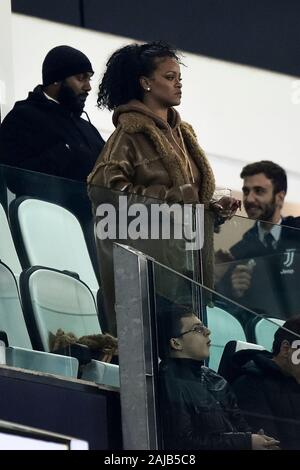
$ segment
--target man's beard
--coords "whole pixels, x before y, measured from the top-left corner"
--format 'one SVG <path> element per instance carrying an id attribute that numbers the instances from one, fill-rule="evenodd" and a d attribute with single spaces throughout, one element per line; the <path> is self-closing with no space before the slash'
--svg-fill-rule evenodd
<path id="1" fill-rule="evenodd" d="M 264 204 L 263 206 L 259 205 L 249 204 L 244 204 L 245 208 L 246 211 L 248 216 L 248 210 L 252 208 L 257 208 L 261 210 L 261 212 L 257 218 L 257 220 L 268 222 L 272 221 L 272 219 L 276 210 L 275 194 L 273 197 L 269 204 Z"/>
<path id="2" fill-rule="evenodd" d="M 59 103 L 69 109 L 70 111 L 79 116 L 82 114 L 85 105 L 85 101 L 88 94 L 84 93 L 77 95 L 75 93 L 69 85 L 63 80 L 58 94 L 57 101 L 58 99 Z"/>

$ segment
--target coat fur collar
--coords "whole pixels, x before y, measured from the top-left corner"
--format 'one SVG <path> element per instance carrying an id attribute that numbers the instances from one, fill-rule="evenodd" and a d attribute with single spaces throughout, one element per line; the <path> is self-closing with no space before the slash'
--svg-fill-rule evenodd
<path id="1" fill-rule="evenodd" d="M 164 129 L 157 125 L 152 118 L 144 114 L 137 112 L 127 112 L 119 116 L 119 129 L 130 134 L 141 133 L 146 134 L 153 144 L 158 154 L 163 156 L 163 162 L 175 185 L 179 186 L 190 183 L 184 164 L 180 156 L 174 150 L 168 139 L 168 132 L 171 133 L 170 127 L 166 124 Z M 201 186 L 199 192 L 200 202 L 207 203 L 211 200 L 215 187 L 215 182 L 213 173 L 204 151 L 200 147 L 197 141 L 194 130 L 188 123 L 180 122 L 179 124 L 185 144 L 189 154 L 193 159 L 199 169 L 201 177 Z"/>

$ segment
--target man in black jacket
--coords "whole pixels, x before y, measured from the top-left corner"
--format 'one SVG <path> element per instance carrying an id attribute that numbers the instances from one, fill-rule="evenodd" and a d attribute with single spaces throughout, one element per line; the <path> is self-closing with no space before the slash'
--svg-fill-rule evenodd
<path id="1" fill-rule="evenodd" d="M 241 173 L 243 180 L 243 203 L 248 217 L 257 220 L 253 227 L 244 234 L 242 240 L 237 243 L 230 248 L 230 255 L 233 262 L 229 263 L 227 273 L 217 285 L 217 290 L 245 306 L 270 316 L 289 317 L 299 311 L 300 299 L 298 292 L 298 287 L 300 276 L 300 217 L 282 217 L 281 212 L 287 190 L 287 177 L 283 168 L 270 161 L 262 161 L 250 164 L 244 167 Z M 242 227 L 243 219 L 239 223 Z"/>
<path id="2" fill-rule="evenodd" d="M 80 51 L 68 46 L 58 46 L 48 52 L 42 65 L 43 84 L 36 87 L 25 100 L 17 102 L 14 107 L 6 117 L 0 128 L 0 163 L 26 169 L 70 179 L 85 181 L 87 176 L 91 171 L 98 156 L 104 144 L 103 140 L 96 128 L 88 120 L 81 118 L 88 94 L 91 89 L 90 80 L 94 72 L 88 58 Z"/>
<path id="3" fill-rule="evenodd" d="M 270 450 L 278 448 L 279 442 L 262 434 L 251 434 L 251 430 L 242 417 L 234 396 L 225 379 L 217 374 L 212 370 L 202 365 L 202 361 L 208 357 L 210 344 L 210 331 L 202 323 L 197 316 L 187 309 L 178 306 L 176 309 L 162 311 L 159 316 L 158 330 L 159 338 L 159 348 L 161 360 L 159 375 L 159 398 L 162 423 L 164 445 L 165 449 L 190 449 L 194 450 L 211 449 L 237 450 L 241 449 Z"/>
<path id="4" fill-rule="evenodd" d="M 300 316 L 288 320 L 275 334 L 272 354 L 266 351 L 254 350 L 245 350 L 237 352 L 233 357 L 234 364 L 238 377 L 233 384 L 234 390 L 238 399 L 238 403 L 245 417 L 254 430 L 263 428 L 265 432 L 280 440 L 283 449 L 295 449 L 300 450 L 300 349 L 296 349 L 300 347 Z"/>

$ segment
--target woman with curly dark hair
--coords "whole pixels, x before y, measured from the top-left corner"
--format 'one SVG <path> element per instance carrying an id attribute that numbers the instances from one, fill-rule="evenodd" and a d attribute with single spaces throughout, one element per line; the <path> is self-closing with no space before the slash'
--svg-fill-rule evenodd
<path id="1" fill-rule="evenodd" d="M 174 108 L 181 103 L 182 88 L 179 58 L 174 49 L 160 41 L 141 45 L 133 44 L 117 50 L 107 62 L 107 67 L 99 87 L 98 106 L 113 110 L 113 122 L 116 128 L 103 150 L 88 180 L 90 184 L 97 184 L 114 189 L 131 192 L 174 202 L 197 202 L 208 203 L 212 197 L 215 185 L 212 171 L 203 151 L 199 146 L 191 126 L 182 122 L 178 113 Z"/>
<path id="2" fill-rule="evenodd" d="M 102 81 L 99 86 L 98 105 L 113 111 L 113 122 L 116 128 L 104 147 L 88 179 L 89 187 L 89 194 L 95 208 L 102 202 L 96 187 L 103 187 L 158 199 L 168 202 L 210 204 L 215 188 L 214 176 L 209 163 L 203 151 L 198 144 L 195 133 L 190 125 L 181 121 L 180 114 L 173 108 L 181 103 L 182 90 L 180 61 L 175 50 L 164 42 L 153 42 L 140 45 L 132 44 L 117 50 L 109 59 Z M 225 209 L 233 212 L 236 208 L 236 200 L 224 197 L 215 207 L 220 210 Z"/>

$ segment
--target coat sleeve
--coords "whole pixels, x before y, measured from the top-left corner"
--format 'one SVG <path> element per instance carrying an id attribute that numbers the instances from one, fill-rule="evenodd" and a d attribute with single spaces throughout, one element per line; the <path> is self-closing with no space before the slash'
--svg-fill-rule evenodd
<path id="1" fill-rule="evenodd" d="M 113 190 L 126 192 L 170 202 L 181 202 L 190 203 L 199 202 L 198 189 L 196 185 L 190 184 L 186 184 L 179 186 L 172 186 L 168 187 L 160 184 L 153 184 L 149 185 L 135 184 L 135 150 L 130 137 L 123 133 L 121 137 L 117 135 L 112 145 L 109 140 L 103 153 L 100 157 L 92 174 L 89 176 L 88 181 L 91 186 L 96 186 L 107 187 Z"/>
<path id="2" fill-rule="evenodd" d="M 234 392 L 231 388 L 227 382 L 227 389 L 226 393 L 227 401 L 226 406 L 229 413 L 230 418 L 231 422 L 234 426 L 234 427 L 240 431 L 247 432 L 251 432 L 251 428 L 245 419 L 238 405 L 236 396 L 235 396 Z"/>
<path id="3" fill-rule="evenodd" d="M 71 149 L 67 142 L 60 141 L 52 142 L 50 146 L 47 146 L 47 142 L 42 141 L 39 132 L 39 127 L 38 123 L 33 123 L 31 116 L 27 116 L 26 112 L 14 110 L 6 116 L 0 128 L 0 162 L 4 164 L 26 169 L 59 176 L 63 176 L 67 175 L 68 178 L 80 179 L 85 180 L 87 175 L 91 170 L 94 164 L 89 153 L 83 154 L 82 150 Z"/>
<path id="4" fill-rule="evenodd" d="M 247 375 L 243 375 L 233 383 L 233 389 L 237 397 L 238 404 L 246 420 L 254 431 L 257 432 L 261 429 L 263 429 L 266 435 L 278 439 L 279 435 L 278 428 L 271 409 L 265 395 L 262 381 L 251 376 Z"/>

